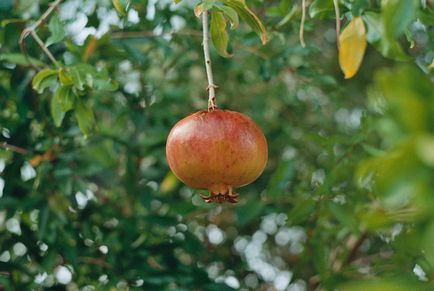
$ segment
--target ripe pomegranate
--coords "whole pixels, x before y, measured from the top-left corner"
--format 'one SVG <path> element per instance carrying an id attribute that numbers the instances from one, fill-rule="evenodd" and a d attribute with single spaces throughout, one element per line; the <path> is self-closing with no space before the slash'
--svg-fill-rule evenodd
<path id="1" fill-rule="evenodd" d="M 201 196 L 207 203 L 228 201 L 236 204 L 239 195 L 233 192 L 234 188 L 245 186 L 258 178 L 262 172 L 266 164 L 268 156 L 267 142 L 262 132 L 252 119 L 242 113 L 226 110 L 215 109 L 210 111 L 206 110 L 197 112 L 179 121 L 172 129 L 168 137 L 166 147 L 166 155 L 170 168 L 177 177 L 186 184 L 196 189 L 209 189 L 210 196 Z"/>

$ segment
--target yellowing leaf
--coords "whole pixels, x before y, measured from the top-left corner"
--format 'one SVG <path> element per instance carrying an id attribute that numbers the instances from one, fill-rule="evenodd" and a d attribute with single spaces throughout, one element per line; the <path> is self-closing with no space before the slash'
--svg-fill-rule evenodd
<path id="1" fill-rule="evenodd" d="M 160 185 L 160 190 L 162 193 L 166 193 L 171 191 L 175 189 L 179 183 L 179 181 L 176 177 L 172 172 L 168 172 L 164 179 L 163 180 Z"/>
<path id="2" fill-rule="evenodd" d="M 68 72 L 63 69 L 60 69 L 58 73 L 60 82 L 64 86 L 72 85 L 72 80 Z"/>
<path id="3" fill-rule="evenodd" d="M 361 17 L 354 17 L 345 29 L 344 29 L 339 37 L 339 63 L 341 68 L 344 73 L 346 79 L 353 77 L 357 72 L 362 62 L 366 48 L 367 44 L 366 37 L 366 32 L 365 27 L 363 21 Z"/>
<path id="4" fill-rule="evenodd" d="M 194 8 L 194 12 L 195 16 L 199 18 L 203 11 L 206 9 L 203 3 L 198 5 Z"/>

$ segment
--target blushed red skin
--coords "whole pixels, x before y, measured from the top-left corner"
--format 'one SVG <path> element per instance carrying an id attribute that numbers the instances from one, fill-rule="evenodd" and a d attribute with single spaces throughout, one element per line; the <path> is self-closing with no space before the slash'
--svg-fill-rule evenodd
<path id="1" fill-rule="evenodd" d="M 166 147 L 166 155 L 170 168 L 177 177 L 186 184 L 196 189 L 208 189 L 211 194 L 232 194 L 232 188 L 237 188 L 249 184 L 259 177 L 266 165 L 268 157 L 268 149 L 266 139 L 262 132 L 252 119 L 245 115 L 234 111 L 216 109 L 212 111 L 199 111 L 179 121 L 172 129 L 168 137 Z"/>

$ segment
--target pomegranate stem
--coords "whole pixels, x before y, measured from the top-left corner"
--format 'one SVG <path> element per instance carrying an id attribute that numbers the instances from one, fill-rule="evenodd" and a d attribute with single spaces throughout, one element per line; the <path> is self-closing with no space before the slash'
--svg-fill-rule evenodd
<path id="1" fill-rule="evenodd" d="M 209 49 L 209 39 L 210 39 L 209 35 L 208 24 L 208 10 L 204 10 L 202 13 L 203 38 L 203 44 L 205 64 L 208 82 L 207 90 L 209 95 L 208 98 L 208 111 L 213 111 L 217 107 L 216 100 L 215 92 L 218 87 L 214 84 L 212 68 L 212 64 Z"/>

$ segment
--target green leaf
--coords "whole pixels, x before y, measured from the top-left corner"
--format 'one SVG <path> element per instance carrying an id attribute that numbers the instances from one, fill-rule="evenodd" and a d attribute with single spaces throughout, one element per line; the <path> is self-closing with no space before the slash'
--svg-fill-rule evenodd
<path id="1" fill-rule="evenodd" d="M 381 4 L 384 28 L 386 37 L 389 38 L 398 38 L 407 28 L 410 23 L 416 19 L 420 1 L 416 1 L 388 0 L 382 0 Z"/>
<path id="2" fill-rule="evenodd" d="M 60 86 L 55 93 L 56 98 L 60 104 L 61 109 L 64 113 L 74 108 L 74 105 L 76 100 L 76 96 L 72 90 L 72 86 Z"/>
<path id="3" fill-rule="evenodd" d="M 349 228 L 354 232 L 358 232 L 358 225 L 357 221 L 354 216 L 353 213 L 351 213 L 346 209 L 342 206 L 330 201 L 330 202 L 327 203 L 328 208 L 330 212 L 336 220 L 337 220 L 343 225 Z"/>
<path id="4" fill-rule="evenodd" d="M 380 14 L 372 12 L 365 12 L 362 17 L 366 25 L 367 29 L 366 40 L 371 44 L 385 57 L 396 60 L 401 61 L 406 61 L 410 59 L 405 53 L 397 41 L 386 37 L 384 31 L 382 23 L 382 17 Z"/>
<path id="5" fill-rule="evenodd" d="M 71 67 L 70 70 L 70 74 L 72 81 L 73 86 L 77 89 L 81 91 L 85 89 L 84 85 L 86 84 L 86 76 L 83 76 L 77 68 L 78 67 Z"/>
<path id="6" fill-rule="evenodd" d="M 379 71 L 375 76 L 376 83 L 381 90 L 388 104 L 389 114 L 393 116 L 406 131 L 413 133 L 427 131 L 432 125 L 432 121 L 431 116 L 433 116 L 432 109 L 426 106 L 426 102 L 427 98 L 434 98 L 434 94 L 432 88 L 432 82 L 417 68 L 410 66 L 403 66 L 391 71 L 387 70 Z"/>
<path id="7" fill-rule="evenodd" d="M 288 212 L 288 222 L 295 225 L 295 224 L 299 224 L 304 222 L 307 221 L 310 216 L 313 212 L 315 208 L 317 202 L 315 201 L 311 198 L 307 198 L 307 199 L 300 201 L 294 205 L 296 206 Z"/>
<path id="8" fill-rule="evenodd" d="M 354 0 L 351 4 L 351 11 L 354 17 L 355 16 L 360 16 L 365 10 L 369 8 L 370 5 L 369 0 Z"/>
<path id="9" fill-rule="evenodd" d="M 94 114 L 91 108 L 87 107 L 80 99 L 77 99 L 75 110 L 75 116 L 79 125 L 80 130 L 86 135 L 89 135 L 93 129 L 95 122 Z"/>
<path id="10" fill-rule="evenodd" d="M 68 86 L 73 84 L 72 79 L 69 73 L 64 69 L 60 69 L 58 72 L 60 83 L 64 86 Z"/>
<path id="11" fill-rule="evenodd" d="M 80 64 L 73 67 L 70 67 L 70 72 L 73 83 L 75 87 L 79 90 L 84 90 L 86 85 L 88 88 L 93 88 L 94 79 L 93 77 L 97 72 L 97 71 L 93 66 L 86 64 Z"/>
<path id="12" fill-rule="evenodd" d="M 215 5 L 214 7 L 222 12 L 229 18 L 231 25 L 231 29 L 233 30 L 237 28 L 239 24 L 239 18 L 237 12 L 232 8 L 228 6 L 222 5 Z"/>
<path id="13" fill-rule="evenodd" d="M 50 46 L 51 44 L 59 42 L 63 40 L 65 36 L 65 30 L 63 24 L 60 20 L 56 13 L 51 18 L 48 25 L 48 28 L 51 34 L 47 40 L 46 42 L 46 46 Z"/>
<path id="14" fill-rule="evenodd" d="M 249 8 L 246 4 L 244 0 L 223 0 L 224 3 L 228 6 L 234 9 L 237 13 L 252 29 L 254 31 L 259 35 L 263 44 L 267 43 L 268 39 L 268 38 L 266 30 L 264 26 L 260 20 Z"/>
<path id="15" fill-rule="evenodd" d="M 44 63 L 37 59 L 30 57 L 29 56 L 27 60 L 24 55 L 17 53 L 2 53 L 0 56 L 0 61 L 5 61 L 13 64 L 22 65 L 30 65 L 32 64 L 38 66 L 42 66 L 45 64 Z"/>
<path id="16" fill-rule="evenodd" d="M 320 237 L 320 233 L 316 236 L 311 239 L 312 250 L 313 254 L 312 255 L 315 259 L 314 261 L 313 259 L 313 264 L 317 272 L 321 275 L 325 277 L 326 273 L 329 271 L 330 267 L 330 259 L 329 261 L 330 253 L 330 249 L 328 245 L 324 243 L 323 238 Z"/>
<path id="17" fill-rule="evenodd" d="M 123 17 L 127 16 L 127 13 L 130 6 L 130 0 L 112 0 L 113 5 L 115 8 L 118 14 Z"/>
<path id="18" fill-rule="evenodd" d="M 44 79 L 43 79 L 39 85 L 39 90 L 37 91 L 40 95 L 46 88 L 54 87 L 57 83 L 58 85 L 58 79 L 56 75 L 52 75 L 48 77 Z"/>
<path id="19" fill-rule="evenodd" d="M 294 5 L 290 11 L 282 18 L 276 26 L 276 28 L 280 28 L 282 27 L 289 22 L 296 13 L 298 10 L 298 9 L 297 5 Z"/>
<path id="20" fill-rule="evenodd" d="M 44 91 L 44 89 L 48 87 L 53 84 L 53 80 L 57 80 L 56 76 L 57 72 L 57 70 L 49 68 L 46 68 L 37 73 L 34 77 L 32 81 L 32 88 L 40 94 Z M 48 83 L 47 81 L 48 78 Z"/>
<path id="21" fill-rule="evenodd" d="M 428 26 L 434 26 L 434 14 L 433 12 L 428 10 L 428 11 L 421 10 L 419 13 L 418 18 L 422 23 Z"/>
<path id="22" fill-rule="evenodd" d="M 224 17 L 222 12 L 216 10 L 212 10 L 211 13 L 211 29 L 210 27 L 211 37 L 212 41 L 219 54 L 224 57 L 230 57 L 231 55 L 227 52 L 227 48 L 229 39 L 226 29 L 226 21 Z"/>
<path id="23" fill-rule="evenodd" d="M 334 14 L 334 5 L 332 0 L 315 0 L 309 7 L 309 14 L 311 18 L 314 18 L 323 19 L 329 14 L 335 15 Z"/>
<path id="24" fill-rule="evenodd" d="M 51 99 L 50 102 L 50 109 L 51 115 L 54 121 L 55 126 L 60 127 L 62 123 L 65 113 L 61 108 L 61 104 L 59 99 L 59 95 L 58 94 L 54 94 Z"/>
<path id="25" fill-rule="evenodd" d="M 87 87 L 91 89 L 100 90 L 115 91 L 118 87 L 117 82 L 111 79 L 106 69 L 102 69 L 98 70 L 92 66 L 87 64 L 79 64 L 69 68 L 69 75 L 71 78 L 73 86 L 78 90 L 81 91 L 85 90 Z"/>

